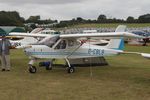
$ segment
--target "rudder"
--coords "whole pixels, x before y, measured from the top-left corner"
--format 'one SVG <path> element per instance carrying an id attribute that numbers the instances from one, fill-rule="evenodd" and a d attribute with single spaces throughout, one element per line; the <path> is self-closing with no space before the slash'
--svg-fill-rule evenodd
<path id="1" fill-rule="evenodd" d="M 122 50 L 124 49 L 124 38 L 122 37 L 123 38 L 115 39 L 110 39 L 110 41 L 107 46 L 107 48 L 113 49 Z M 115 32 L 125 32 L 126 30 L 126 26 L 124 25 L 120 25 L 116 28 Z"/>

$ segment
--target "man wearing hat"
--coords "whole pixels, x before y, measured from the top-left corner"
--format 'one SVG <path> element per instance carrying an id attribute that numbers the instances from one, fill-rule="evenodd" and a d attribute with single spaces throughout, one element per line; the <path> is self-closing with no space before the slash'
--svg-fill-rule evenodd
<path id="1" fill-rule="evenodd" d="M 1 61 L 2 71 L 10 71 L 10 66 L 11 68 L 10 64 L 10 60 L 9 53 L 10 55 L 10 50 L 9 50 L 11 45 L 9 41 L 6 37 L 7 36 L 3 35 L 0 41 L 0 57 Z"/>

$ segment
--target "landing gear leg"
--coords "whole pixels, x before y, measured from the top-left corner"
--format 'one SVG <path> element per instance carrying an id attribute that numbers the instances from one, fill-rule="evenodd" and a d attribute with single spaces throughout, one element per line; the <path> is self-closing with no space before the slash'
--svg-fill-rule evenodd
<path id="1" fill-rule="evenodd" d="M 36 73 L 37 70 L 35 66 L 32 65 L 35 63 L 36 59 L 31 59 L 28 64 L 29 67 L 28 70 L 30 73 Z"/>
<path id="2" fill-rule="evenodd" d="M 51 59 L 53 60 L 50 60 L 50 62 L 49 66 L 46 66 L 46 70 L 52 70 L 53 61 L 55 61 L 55 59 Z"/>
<path id="3" fill-rule="evenodd" d="M 49 61 L 51 62 L 47 65 L 46 66 L 46 70 L 52 70 L 52 67 L 53 59 Z"/>
<path id="4" fill-rule="evenodd" d="M 74 73 L 75 72 L 75 68 L 71 65 L 68 59 L 67 58 L 65 59 L 68 65 L 67 72 L 70 73 Z"/>

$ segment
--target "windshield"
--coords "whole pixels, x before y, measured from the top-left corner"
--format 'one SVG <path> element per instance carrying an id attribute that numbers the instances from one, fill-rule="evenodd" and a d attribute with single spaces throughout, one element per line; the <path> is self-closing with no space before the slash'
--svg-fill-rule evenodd
<path id="1" fill-rule="evenodd" d="M 40 45 L 46 45 L 50 47 L 51 47 L 59 40 L 59 36 L 55 36 L 53 37 L 48 37 L 39 42 Z"/>

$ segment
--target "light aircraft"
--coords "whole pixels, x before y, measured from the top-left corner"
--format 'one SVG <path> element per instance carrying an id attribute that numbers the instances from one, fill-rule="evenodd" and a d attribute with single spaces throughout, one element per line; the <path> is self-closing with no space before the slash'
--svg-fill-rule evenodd
<path id="1" fill-rule="evenodd" d="M 100 33 L 78 34 L 71 34 L 59 35 L 61 34 L 56 35 L 38 34 L 25 34 L 11 33 L 8 35 L 14 36 L 18 36 L 37 37 L 41 37 L 44 39 L 34 44 L 22 46 L 19 47 L 24 49 L 25 54 L 29 56 L 30 58 L 30 60 L 28 64 L 30 73 L 36 73 L 36 67 L 32 65 L 38 60 L 37 59 L 55 59 L 65 59 L 66 62 L 68 66 L 67 71 L 68 73 L 72 73 L 75 71 L 74 66 L 71 65 L 69 61 L 69 59 L 85 58 L 94 57 L 99 57 L 115 55 L 122 53 L 128 53 L 123 51 L 124 44 L 123 37 L 132 38 L 142 38 L 144 37 L 140 36 L 127 32 L 124 32 L 125 28 L 125 26 L 119 26 L 116 30 L 115 32 L 104 33 Z M 108 44 L 104 46 L 101 46 L 90 44 L 90 42 L 82 41 L 82 37 L 83 38 L 88 40 L 95 37 L 101 39 L 110 39 L 110 40 Z M 143 57 L 150 58 L 150 54 L 142 53 L 135 53 L 137 54 L 141 54 Z"/>
<path id="2" fill-rule="evenodd" d="M 58 34 L 60 33 L 56 31 L 49 28 L 35 28 L 32 32 L 31 30 L 31 35 L 32 33 L 35 34 L 52 34 L 50 35 L 54 34 Z"/>
<path id="3" fill-rule="evenodd" d="M 140 45 L 147 46 L 148 41 L 149 43 L 150 37 L 150 33 L 148 32 L 146 32 L 138 30 L 135 30 L 131 31 L 131 32 L 137 35 L 144 36 L 146 38 L 140 39 L 136 39 L 132 40 L 131 39 L 129 43 L 133 45 Z"/>

